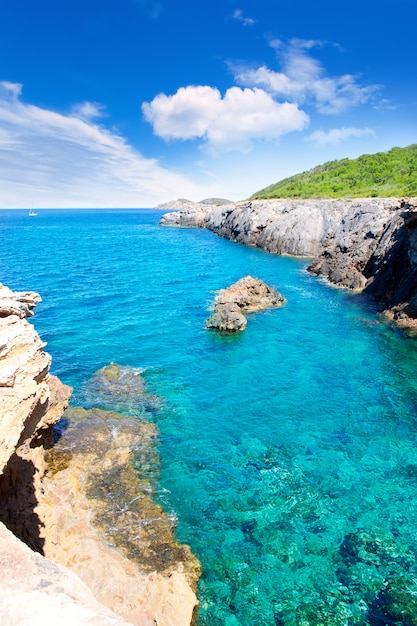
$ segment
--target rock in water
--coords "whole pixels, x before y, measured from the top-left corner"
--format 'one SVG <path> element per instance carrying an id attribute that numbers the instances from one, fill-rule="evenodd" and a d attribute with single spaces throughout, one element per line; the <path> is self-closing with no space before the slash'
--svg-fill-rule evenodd
<path id="1" fill-rule="evenodd" d="M 78 403 L 85 408 L 98 407 L 104 409 L 110 409 L 124 414 L 140 416 L 145 412 L 155 413 L 161 403 L 161 399 L 151 394 L 146 390 L 146 386 L 140 370 L 132 367 L 112 363 L 98 370 L 82 388 L 77 398 Z"/>
<path id="2" fill-rule="evenodd" d="M 112 364 L 96 372 L 83 391 L 90 402 L 96 401 L 100 405 L 123 407 L 130 411 L 130 416 L 99 408 L 70 408 L 65 414 L 59 440 L 45 454 L 47 465 L 37 509 L 44 522 L 44 555 L 69 568 L 86 583 L 100 602 L 135 625 L 146 626 L 156 623 L 167 626 L 189 626 L 197 603 L 195 589 L 200 573 L 200 565 L 187 546 L 175 541 L 175 519 L 164 511 L 152 498 L 159 476 L 159 457 L 157 449 L 158 430 L 152 422 L 139 416 L 149 404 L 156 408 L 158 399 L 147 392 L 145 382 L 139 372 L 133 368 Z"/>
<path id="3" fill-rule="evenodd" d="M 246 327 L 247 323 L 247 319 L 241 312 L 241 310 L 238 305 L 233 303 L 223 304 L 220 303 L 215 305 L 212 315 L 206 320 L 206 328 L 214 328 L 223 331 L 232 331 L 230 332 L 243 331 Z"/>
<path id="4" fill-rule="evenodd" d="M 206 327 L 231 332 L 242 331 L 246 328 L 247 320 L 244 314 L 282 306 L 285 301 L 284 297 L 277 291 L 269 286 L 264 282 L 250 276 L 246 276 L 235 283 L 228 288 L 220 292 L 216 298 L 212 315 L 206 320 Z"/>

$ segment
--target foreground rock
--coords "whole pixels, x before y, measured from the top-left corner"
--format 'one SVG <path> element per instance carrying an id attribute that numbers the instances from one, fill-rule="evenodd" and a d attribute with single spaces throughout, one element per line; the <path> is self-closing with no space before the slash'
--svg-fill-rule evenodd
<path id="1" fill-rule="evenodd" d="M 72 390 L 49 373 L 51 359 L 33 326 L 27 321 L 40 297 L 32 293 L 15 293 L 0 284 L 0 523 L 0 540 L 0 606 L 1 624 L 5 626 L 34 626 L 59 623 L 91 626 L 132 624 L 136 626 L 189 626 L 197 603 L 195 589 L 200 570 L 199 564 L 187 547 L 177 544 L 174 538 L 174 522 L 151 498 L 158 471 L 158 458 L 155 446 L 156 428 L 147 420 L 127 417 L 98 410 L 71 409 L 61 420 Z M 146 392 L 144 381 L 136 370 L 113 365 L 100 371 L 86 390 L 86 395 L 104 404 L 117 400 L 134 415 L 150 414 L 157 409 L 159 401 Z M 55 448 L 53 429 L 60 420 L 60 438 Z M 141 471 L 141 480 L 130 463 L 133 457 Z"/>
<path id="2" fill-rule="evenodd" d="M 218 294 L 215 301 L 213 312 L 206 322 L 206 327 L 230 332 L 243 331 L 246 327 L 247 323 L 247 319 L 244 314 L 282 306 L 285 300 L 281 294 L 269 286 L 261 280 L 246 276 Z"/>
<path id="3" fill-rule="evenodd" d="M 0 585 L 0 613 L 2 626 L 53 626 L 57 624 L 63 626 L 128 626 L 129 622 L 114 614 L 95 599 L 90 589 L 74 574 L 67 569 L 34 552 L 12 534 L 4 525 L 0 523 L 0 566 L 2 574 Z"/>
<path id="4" fill-rule="evenodd" d="M 333 284 L 359 292 L 365 292 L 379 303 L 386 316 L 405 328 L 417 329 L 417 300 L 416 281 L 417 236 L 416 199 L 411 199 L 407 202 L 393 198 L 369 198 L 350 200 L 293 200 L 289 199 L 263 200 L 213 207 L 201 205 L 165 215 L 159 224 L 166 226 L 204 227 L 232 241 L 262 248 L 272 253 L 311 257 L 316 257 L 309 267 L 310 272 L 325 277 Z"/>
<path id="5" fill-rule="evenodd" d="M 31 316 L 33 308 L 41 298 L 35 293 L 15 293 L 0 284 L 0 519 L 20 538 L 34 549 L 41 551 L 42 545 L 39 535 L 41 523 L 33 507 L 36 503 L 35 486 L 44 470 L 43 450 L 52 443 L 52 428 L 61 417 L 70 397 L 71 389 L 49 373 L 51 358 L 44 350 L 44 346 L 33 326 L 25 319 L 26 315 Z"/>
<path id="6" fill-rule="evenodd" d="M 44 555 L 71 570 L 88 585 L 97 600 L 133 624 L 143 626 L 158 624 L 162 626 L 187 625 L 191 623 L 197 600 L 195 592 L 200 572 L 200 565 L 187 546 L 178 544 L 174 538 L 175 520 L 164 512 L 152 499 L 159 471 L 159 459 L 156 448 L 158 433 L 156 427 L 147 420 L 129 417 L 108 410 L 75 408 L 66 411 L 67 427 L 58 442 L 45 454 L 48 464 L 37 509 L 45 524 Z M 140 469 L 140 479 L 133 464 Z"/>

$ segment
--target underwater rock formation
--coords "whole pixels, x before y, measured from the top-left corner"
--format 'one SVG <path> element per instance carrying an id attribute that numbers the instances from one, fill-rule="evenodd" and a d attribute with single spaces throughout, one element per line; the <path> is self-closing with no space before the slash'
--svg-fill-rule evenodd
<path id="1" fill-rule="evenodd" d="M 156 448 L 158 433 L 156 427 L 148 420 L 97 409 L 70 408 L 65 412 L 65 428 L 55 446 L 46 452 L 47 469 L 42 485 L 43 491 L 38 508 L 41 516 L 45 521 L 44 553 L 51 559 L 69 568 L 86 583 L 101 603 L 134 624 L 190 625 L 197 602 L 195 591 L 200 572 L 200 565 L 187 546 L 179 544 L 174 539 L 175 521 L 152 499 L 158 474 L 159 460 Z"/>
<path id="2" fill-rule="evenodd" d="M 279 292 L 272 288 L 262 281 L 250 276 L 246 276 L 235 283 L 228 288 L 220 291 L 215 300 L 213 312 L 206 321 L 206 328 L 213 328 L 223 331 L 231 331 L 233 332 L 245 330 L 247 324 L 247 320 L 244 314 L 283 306 L 285 299 Z"/>

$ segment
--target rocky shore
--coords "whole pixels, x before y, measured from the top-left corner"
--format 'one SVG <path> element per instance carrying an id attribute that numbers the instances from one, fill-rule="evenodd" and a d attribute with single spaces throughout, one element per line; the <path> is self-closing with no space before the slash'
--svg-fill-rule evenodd
<path id="1" fill-rule="evenodd" d="M 0 587 L 0 613 L 3 626 L 21 626 L 58 623 L 84 625 L 188 626 L 192 622 L 197 603 L 195 590 L 200 573 L 200 565 L 187 546 L 176 543 L 174 535 L 175 523 L 152 498 L 158 466 L 157 429 L 146 417 L 146 413 L 157 409 L 159 400 L 147 393 L 145 383 L 137 371 L 112 365 L 98 372 L 85 388 L 86 405 L 92 399 L 103 406 L 116 400 L 121 408 L 129 406 L 131 417 L 101 408 L 77 409 L 66 409 L 72 390 L 49 373 L 51 359 L 32 324 L 27 321 L 41 297 L 32 292 L 16 293 L 0 284 L 0 561 L 2 568 Z M 140 480 L 133 466 L 133 462 L 142 469 Z M 57 434 L 55 424 L 63 424 Z"/>
<path id="2" fill-rule="evenodd" d="M 296 200 L 288 199 L 266 200 L 210 206 L 188 203 L 181 208 L 164 215 L 159 223 L 163 226 L 206 228 L 220 236 L 236 242 L 259 247 L 273 254 L 312 257 L 308 268 L 310 272 L 325 278 L 334 285 L 367 294 L 377 302 L 383 314 L 401 327 L 417 331 L 417 199 L 404 200 L 395 198 Z"/>

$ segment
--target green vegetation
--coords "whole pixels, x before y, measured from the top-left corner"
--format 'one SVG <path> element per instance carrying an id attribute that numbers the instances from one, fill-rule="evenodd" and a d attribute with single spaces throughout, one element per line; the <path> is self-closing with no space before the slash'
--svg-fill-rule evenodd
<path id="1" fill-rule="evenodd" d="M 269 186 L 252 195 L 250 199 L 293 198 L 327 198 L 356 197 L 390 197 L 417 196 L 417 143 L 404 148 L 393 147 L 390 151 L 373 154 L 365 154 L 354 160 L 345 159 L 328 162 L 322 165 Z"/>

